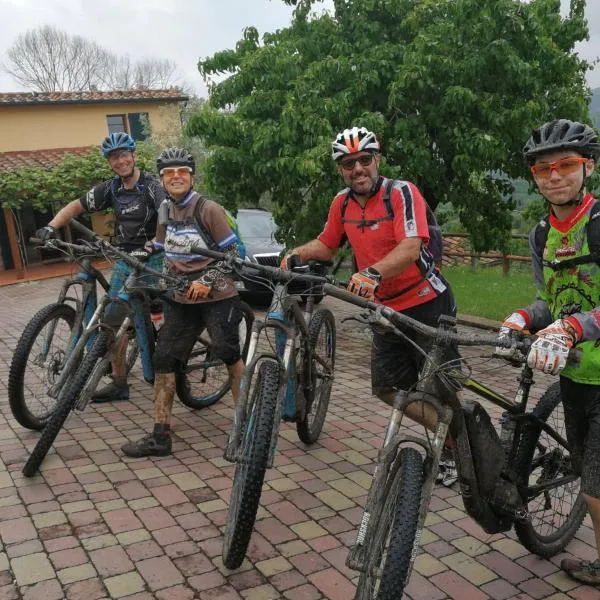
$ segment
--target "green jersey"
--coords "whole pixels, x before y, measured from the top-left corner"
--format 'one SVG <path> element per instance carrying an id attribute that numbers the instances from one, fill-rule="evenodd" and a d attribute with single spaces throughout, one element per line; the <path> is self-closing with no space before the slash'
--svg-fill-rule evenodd
<path id="1" fill-rule="evenodd" d="M 600 305 L 600 267 L 595 263 L 588 263 L 569 268 L 555 270 L 543 265 L 543 278 L 537 278 L 537 298 L 546 304 L 552 320 L 561 318 L 578 313 L 589 313 Z M 595 200 L 588 194 L 580 207 L 567 220 L 559 221 L 551 215 L 549 220 L 550 226 L 543 254 L 544 261 L 563 260 L 588 255 L 589 251 L 586 227 L 589 220 L 589 211 Z M 578 344 L 571 352 L 566 366 L 560 375 L 580 383 L 600 385 L 600 346 L 594 335 L 594 341 L 585 341 Z"/>

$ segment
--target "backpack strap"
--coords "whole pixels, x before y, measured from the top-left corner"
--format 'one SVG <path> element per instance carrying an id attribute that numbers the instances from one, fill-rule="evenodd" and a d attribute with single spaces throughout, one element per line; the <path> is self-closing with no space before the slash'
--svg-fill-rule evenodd
<path id="1" fill-rule="evenodd" d="M 202 196 L 198 194 L 198 197 L 195 209 L 194 210 L 194 217 L 198 228 L 203 239 L 205 243 L 209 249 L 217 251 L 219 250 L 219 246 L 203 223 L 201 217 L 201 211 L 207 199 Z"/>
<path id="2" fill-rule="evenodd" d="M 373 219 L 345 220 L 345 214 L 350 200 L 352 196 L 352 192 L 349 187 L 342 202 L 340 211 L 342 224 L 347 223 L 351 223 L 359 226 L 362 230 L 367 226 L 371 226 L 379 222 L 392 220 L 394 219 L 394 215 L 391 202 L 391 191 L 395 181 L 387 179 L 384 185 L 384 195 L 383 200 L 386 211 L 386 216 Z"/>
<path id="3" fill-rule="evenodd" d="M 349 187 L 347 191 L 341 206 L 341 217 L 342 223 L 344 222 L 344 218 L 348 205 L 351 195 L 351 190 Z"/>
<path id="4" fill-rule="evenodd" d="M 395 180 L 391 179 L 387 179 L 384 185 L 384 195 L 383 200 L 384 206 L 386 210 L 387 217 L 390 221 L 394 219 L 394 213 L 391 201 L 391 193 L 395 183 Z"/>

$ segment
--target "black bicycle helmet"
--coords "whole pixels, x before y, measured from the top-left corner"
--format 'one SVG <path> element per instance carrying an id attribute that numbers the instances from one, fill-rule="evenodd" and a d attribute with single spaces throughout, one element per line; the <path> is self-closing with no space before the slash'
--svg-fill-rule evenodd
<path id="1" fill-rule="evenodd" d="M 182 148 L 173 147 L 167 148 L 162 151 L 156 162 L 156 166 L 160 175 L 161 170 L 167 167 L 184 166 L 191 167 L 193 175 L 195 172 L 195 161 L 193 156 L 186 150 Z"/>
<path id="2" fill-rule="evenodd" d="M 589 125 L 564 119 L 556 119 L 543 125 L 535 130 L 523 148 L 523 156 L 529 163 L 533 163 L 538 156 L 559 150 L 572 150 L 584 156 L 596 159 L 600 154 L 600 144 L 597 134 Z"/>

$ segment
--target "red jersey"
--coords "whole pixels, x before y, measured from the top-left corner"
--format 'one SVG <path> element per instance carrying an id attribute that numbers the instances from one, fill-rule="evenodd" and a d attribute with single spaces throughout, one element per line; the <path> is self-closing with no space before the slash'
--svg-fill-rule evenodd
<path id="1" fill-rule="evenodd" d="M 413 183 L 395 180 L 390 197 L 394 219 L 390 219 L 384 205 L 385 179 L 380 177 L 378 190 L 367 201 L 363 209 L 351 194 L 342 218 L 342 206 L 350 190 L 343 190 L 333 200 L 323 232 L 317 238 L 330 249 L 338 249 L 346 236 L 352 248 L 359 270 L 372 266 L 388 254 L 405 238 L 420 237 L 423 242 L 419 260 L 408 267 L 400 274 L 382 281 L 375 296 L 377 301 L 399 311 L 428 302 L 446 290 L 446 284 L 435 267 L 433 258 L 424 245 L 430 240 L 426 212 L 426 203 L 417 187 Z"/>

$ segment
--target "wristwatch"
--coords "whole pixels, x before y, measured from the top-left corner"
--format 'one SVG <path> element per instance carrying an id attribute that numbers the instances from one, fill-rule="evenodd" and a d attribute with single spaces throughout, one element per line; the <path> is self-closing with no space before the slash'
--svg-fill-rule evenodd
<path id="1" fill-rule="evenodd" d="M 371 278 L 378 282 L 381 281 L 382 277 L 378 270 L 372 267 L 368 267 L 362 271 Z"/>

